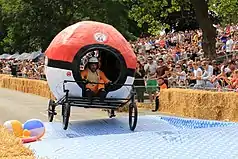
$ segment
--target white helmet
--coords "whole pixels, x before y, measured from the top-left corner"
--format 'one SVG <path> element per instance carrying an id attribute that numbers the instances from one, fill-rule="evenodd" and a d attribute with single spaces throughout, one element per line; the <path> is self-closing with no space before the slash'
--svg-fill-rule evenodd
<path id="1" fill-rule="evenodd" d="M 91 57 L 88 62 L 91 63 L 98 63 L 100 61 L 95 57 Z"/>

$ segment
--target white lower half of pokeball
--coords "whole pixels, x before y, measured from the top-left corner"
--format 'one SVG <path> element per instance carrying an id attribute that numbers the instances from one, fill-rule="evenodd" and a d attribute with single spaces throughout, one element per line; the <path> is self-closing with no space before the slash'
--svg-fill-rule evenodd
<path id="1" fill-rule="evenodd" d="M 68 72 L 72 72 L 70 73 L 73 75 L 72 71 L 71 70 L 67 70 L 56 68 L 46 66 L 45 72 L 46 74 L 47 81 L 51 91 L 58 101 L 59 100 L 64 96 L 65 96 L 65 92 L 63 90 L 63 86 L 64 80 L 75 81 L 74 76 L 67 76 Z M 107 95 L 106 97 L 109 98 L 127 98 L 130 94 L 131 88 L 132 90 L 131 86 L 123 86 L 119 89 L 114 91 L 110 91 Z M 74 82 L 70 82 L 65 84 L 65 88 L 69 90 L 69 95 L 72 96 L 81 97 L 82 95 L 82 90 L 78 85 L 78 84 Z M 134 81 L 134 77 L 127 76 L 127 78 L 125 82 L 125 84 L 132 85 Z"/>

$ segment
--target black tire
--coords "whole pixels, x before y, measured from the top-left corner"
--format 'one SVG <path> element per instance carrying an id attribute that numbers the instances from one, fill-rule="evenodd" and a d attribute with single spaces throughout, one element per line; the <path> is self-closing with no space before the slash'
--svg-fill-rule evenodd
<path id="1" fill-rule="evenodd" d="M 53 122 L 54 117 L 55 113 L 55 106 L 56 108 L 55 103 L 54 101 L 50 99 L 49 101 L 48 108 L 48 120 L 49 122 Z"/>
<path id="2" fill-rule="evenodd" d="M 138 116 L 138 112 L 137 105 L 134 103 L 130 103 L 129 106 L 129 126 L 131 131 L 134 131 L 136 127 L 137 123 Z"/>
<path id="3" fill-rule="evenodd" d="M 66 130 L 67 130 L 69 122 L 70 112 L 71 108 L 69 103 L 66 103 L 62 105 L 62 110 L 63 124 L 63 129 Z"/>

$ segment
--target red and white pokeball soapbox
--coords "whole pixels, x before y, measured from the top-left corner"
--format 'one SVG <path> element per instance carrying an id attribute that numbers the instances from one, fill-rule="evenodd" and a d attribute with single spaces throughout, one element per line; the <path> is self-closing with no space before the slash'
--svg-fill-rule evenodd
<path id="1" fill-rule="evenodd" d="M 122 84 L 133 84 L 137 60 L 135 55 L 131 46 L 127 41 L 113 26 L 106 24 L 98 22 L 90 21 L 82 21 L 68 27 L 61 31 L 53 40 L 45 52 L 46 58 L 45 62 L 46 66 L 45 70 L 46 76 L 50 89 L 58 101 L 66 94 L 63 91 L 63 84 L 64 80 L 76 81 L 80 81 L 82 79 L 80 75 L 80 63 L 83 57 L 89 52 L 95 51 L 95 50 L 99 51 L 100 57 L 100 61 L 101 69 L 105 74 L 113 83 Z M 119 85 L 110 89 L 109 93 L 107 94 L 107 98 L 125 98 L 129 96 L 132 88 L 128 86 L 119 86 Z M 80 83 L 67 83 L 67 88 L 69 91 L 69 95 L 82 97 L 82 88 Z"/>

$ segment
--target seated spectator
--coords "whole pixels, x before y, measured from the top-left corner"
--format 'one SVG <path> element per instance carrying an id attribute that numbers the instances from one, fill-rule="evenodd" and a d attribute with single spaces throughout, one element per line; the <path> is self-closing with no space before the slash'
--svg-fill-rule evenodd
<path id="1" fill-rule="evenodd" d="M 213 71 L 213 75 L 217 76 L 218 75 L 222 72 L 221 71 L 219 67 L 219 63 L 215 60 L 212 61 Z"/>
<path id="2" fill-rule="evenodd" d="M 177 87 L 178 83 L 177 84 L 178 80 L 178 76 L 177 76 L 175 72 L 174 74 L 174 69 L 170 70 L 170 71 L 168 79 L 168 87 L 172 88 L 170 87 L 174 88 L 172 87 Z"/>
<path id="3" fill-rule="evenodd" d="M 199 68 L 197 63 L 195 62 L 193 63 L 194 73 L 193 71 L 194 77 L 191 77 L 191 79 L 195 79 L 196 81 L 196 85 L 195 83 L 194 88 L 199 88 L 204 86 L 204 80 L 203 82 L 202 78 L 203 70 L 202 72 L 201 68 Z"/>
<path id="4" fill-rule="evenodd" d="M 238 68 L 237 71 L 236 69 L 232 75 L 231 83 L 230 84 L 230 88 L 233 89 L 238 89 Z"/>
<path id="5" fill-rule="evenodd" d="M 193 71 L 189 71 L 187 75 L 187 82 L 189 87 L 194 86 L 196 83 L 196 79 L 194 73 L 194 69 Z"/>
<path id="6" fill-rule="evenodd" d="M 11 69 L 9 64 L 7 64 L 4 68 L 3 66 L 2 72 L 5 74 L 11 74 Z"/>
<path id="7" fill-rule="evenodd" d="M 203 61 L 202 63 L 203 71 L 204 69 L 202 76 L 201 75 L 201 79 L 202 81 L 203 79 L 204 87 L 213 87 L 215 86 L 211 83 L 213 72 L 213 67 L 210 65 L 209 65 L 207 61 Z"/>
<path id="8" fill-rule="evenodd" d="M 186 74 L 184 70 L 183 72 L 181 65 L 176 65 L 175 69 L 176 67 L 176 72 L 174 72 L 176 75 L 178 79 L 177 83 L 178 83 L 179 86 L 186 86 Z"/>

